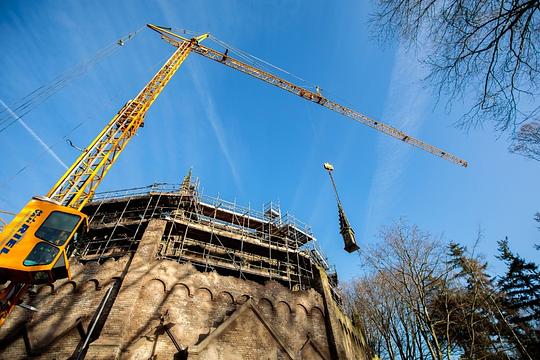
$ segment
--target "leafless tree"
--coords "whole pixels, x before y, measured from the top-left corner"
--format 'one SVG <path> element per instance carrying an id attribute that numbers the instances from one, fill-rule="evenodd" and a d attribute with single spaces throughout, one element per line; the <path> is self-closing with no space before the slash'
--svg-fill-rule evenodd
<path id="1" fill-rule="evenodd" d="M 518 125 L 536 118 L 540 111 L 540 106 L 536 98 L 540 91 L 540 0 L 376 0 L 377 6 L 373 18 L 376 31 L 383 36 L 397 33 L 403 40 L 427 49 L 427 56 L 423 59 L 431 70 L 427 80 L 435 87 L 438 94 L 449 95 L 450 103 L 465 96 L 469 98 L 473 93 L 475 97 L 470 109 L 457 124 L 466 128 L 479 125 L 489 119 L 497 130 L 514 132 Z"/>
<path id="2" fill-rule="evenodd" d="M 521 126 L 517 133 L 514 136 L 512 145 L 510 147 L 510 151 L 524 156 L 534 160 L 540 161 L 540 122 L 535 121 L 528 123 Z"/>
<path id="3" fill-rule="evenodd" d="M 449 358 L 451 350 L 445 349 L 436 330 L 436 324 L 429 309 L 430 301 L 440 281 L 446 277 L 445 254 L 445 247 L 431 238 L 429 234 L 421 232 L 416 226 L 410 226 L 402 221 L 381 231 L 381 242 L 374 246 L 365 248 L 361 253 L 368 275 L 364 278 L 359 280 L 348 290 L 353 292 L 347 297 L 352 304 L 353 318 L 362 320 L 371 333 L 372 343 L 376 343 L 383 358 L 394 359 L 440 359 Z"/>
<path id="4" fill-rule="evenodd" d="M 365 276 L 352 282 L 345 290 L 345 298 L 349 315 L 366 329 L 369 344 L 384 359 L 434 359 L 438 360 L 463 359 L 514 359 L 518 353 L 525 353 L 530 360 L 519 338 L 506 319 L 508 313 L 504 306 L 502 295 L 493 284 L 486 270 L 487 264 L 464 247 L 455 243 L 445 243 L 420 230 L 415 226 L 400 221 L 392 226 L 382 229 L 379 243 L 372 246 L 365 246 L 360 254 L 365 266 Z"/>

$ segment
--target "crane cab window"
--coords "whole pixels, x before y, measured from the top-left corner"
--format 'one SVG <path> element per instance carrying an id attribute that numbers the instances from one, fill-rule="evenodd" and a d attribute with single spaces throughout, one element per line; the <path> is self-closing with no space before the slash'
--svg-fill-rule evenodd
<path id="1" fill-rule="evenodd" d="M 36 232 L 35 236 L 58 246 L 62 246 L 68 239 L 80 220 L 80 216 L 57 211 L 53 211 L 47 218 Z"/>
<path id="2" fill-rule="evenodd" d="M 37 243 L 35 246 L 25 260 L 22 265 L 27 266 L 46 265 L 51 263 L 55 258 L 59 251 L 57 247 L 51 245 L 44 242 Z"/>

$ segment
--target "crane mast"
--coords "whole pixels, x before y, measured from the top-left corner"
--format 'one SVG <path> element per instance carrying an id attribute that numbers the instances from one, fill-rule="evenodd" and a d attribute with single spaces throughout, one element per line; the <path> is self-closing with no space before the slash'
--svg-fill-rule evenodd
<path id="1" fill-rule="evenodd" d="M 148 83 L 133 100 L 129 100 L 86 149 L 47 194 L 47 197 L 69 207 L 81 210 L 94 194 L 95 190 L 127 144 L 141 126 L 143 126 L 145 114 L 191 51 L 194 41 L 187 41 L 182 43 L 174 53 Z"/>
<path id="2" fill-rule="evenodd" d="M 128 101 L 84 151 L 51 189 L 45 197 L 33 197 L 0 234 L 0 279 L 2 284 L 9 280 L 8 285 L 0 289 L 0 327 L 32 284 L 52 283 L 59 279 L 70 278 L 69 258 L 74 247 L 73 243 L 87 225 L 87 216 L 80 211 L 92 197 L 96 189 L 129 141 L 143 125 L 147 111 L 182 64 L 198 41 L 205 39 L 207 35 L 203 35 L 182 43 L 178 48 L 134 99 Z"/>

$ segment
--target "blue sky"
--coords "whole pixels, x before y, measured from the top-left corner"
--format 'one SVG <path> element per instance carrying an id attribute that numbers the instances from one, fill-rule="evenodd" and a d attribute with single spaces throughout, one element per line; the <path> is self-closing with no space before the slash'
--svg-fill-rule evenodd
<path id="1" fill-rule="evenodd" d="M 467 170 L 415 149 L 329 111 L 194 54 L 190 56 L 148 113 L 145 126 L 129 145 L 101 185 L 101 191 L 147 185 L 156 182 L 180 182 L 189 166 L 200 179 L 205 192 L 257 208 L 271 200 L 279 200 L 283 208 L 311 225 L 320 244 L 345 281 L 361 273 L 358 256 L 345 253 L 339 236 L 335 201 L 322 162 L 329 161 L 335 165 L 335 179 L 360 246 L 376 241 L 379 228 L 402 217 L 439 237 L 472 246 L 480 228 L 483 236 L 478 249 L 497 271 L 501 269 L 493 257 L 497 241 L 508 235 L 512 248 L 538 263 L 540 255 L 531 245 L 540 242 L 540 234 L 532 217 L 540 208 L 540 164 L 507 153 L 506 139 L 492 132 L 489 125 L 466 133 L 452 126 L 468 104 L 456 104 L 450 112 L 437 104 L 432 94 L 420 81 L 426 73 L 416 58 L 421 55 L 397 42 L 382 46 L 369 33 L 370 2 L 280 1 L 239 2 L 189 1 L 110 1 L 74 2 L 44 1 L 40 2 L 0 1 L 0 100 L 9 105 L 80 62 L 92 58 L 97 51 L 149 23 L 206 32 L 323 87 L 326 95 L 370 116 L 386 122 L 469 161 Z M 35 137 L 20 123 L 0 133 L 0 150 L 4 159 L 0 172 L 0 209 L 18 211 L 32 195 L 45 194 L 63 172 L 62 163 L 70 164 L 79 153 L 65 143 L 64 136 L 83 148 L 126 101 L 133 97 L 175 49 L 146 28 L 133 40 L 22 118 Z M 46 151 L 36 137 L 53 148 L 54 155 Z"/>

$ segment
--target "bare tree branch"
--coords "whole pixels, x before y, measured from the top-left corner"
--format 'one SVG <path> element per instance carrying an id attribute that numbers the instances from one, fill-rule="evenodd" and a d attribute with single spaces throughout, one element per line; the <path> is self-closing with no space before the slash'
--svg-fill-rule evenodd
<path id="1" fill-rule="evenodd" d="M 377 0 L 377 10 L 371 19 L 381 40 L 389 40 L 391 35 L 397 34 L 410 45 L 429 46 L 428 55 L 423 60 L 431 70 L 426 80 L 433 85 L 438 96 L 449 95 L 449 106 L 464 97 L 474 96 L 470 109 L 455 125 L 466 129 L 490 122 L 496 130 L 515 132 L 518 126 L 540 115 L 540 106 L 536 98 L 540 93 L 540 0 Z"/>

